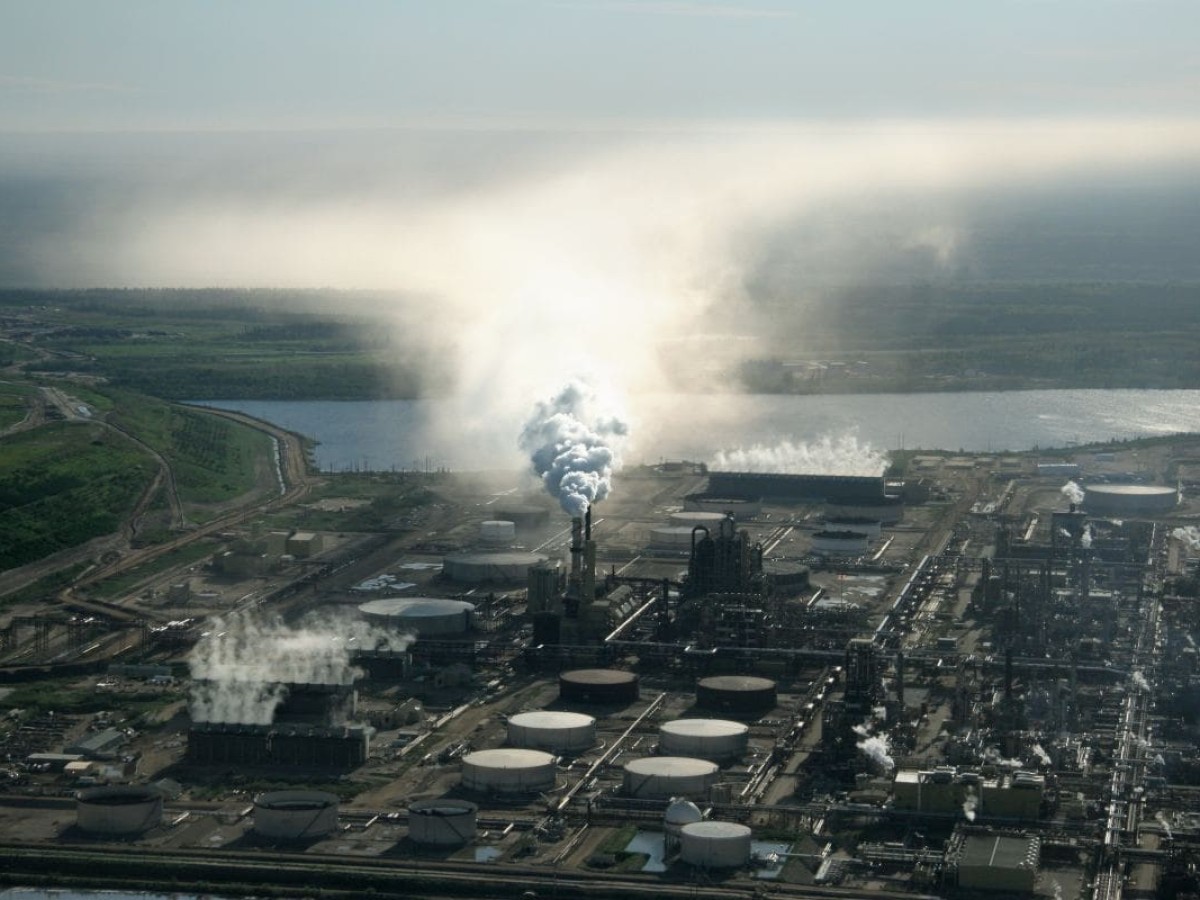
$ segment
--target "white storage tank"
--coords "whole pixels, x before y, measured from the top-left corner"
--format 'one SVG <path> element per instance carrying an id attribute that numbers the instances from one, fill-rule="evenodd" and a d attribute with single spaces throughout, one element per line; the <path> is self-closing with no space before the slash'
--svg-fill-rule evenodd
<path id="1" fill-rule="evenodd" d="M 660 756 L 635 759 L 624 766 L 623 790 L 626 795 L 641 799 L 669 799 L 675 797 L 706 799 L 710 787 L 717 779 L 719 767 L 711 761 L 693 758 Z"/>
<path id="2" fill-rule="evenodd" d="M 660 729 L 659 740 L 659 750 L 663 755 L 691 757 L 721 762 L 745 755 L 748 746 L 749 728 L 744 724 L 726 719 L 676 719 L 663 724 Z"/>
<path id="3" fill-rule="evenodd" d="M 591 716 L 579 713 L 550 711 L 531 711 L 509 717 L 507 725 L 508 743 L 515 747 L 543 750 L 555 753 L 576 753 L 591 748 L 595 743 L 595 730 L 596 720 Z"/>
<path id="4" fill-rule="evenodd" d="M 703 814 L 696 804 L 683 798 L 674 798 L 664 811 L 664 829 L 666 846 L 670 849 L 678 847 L 683 826 L 703 821 Z"/>
<path id="5" fill-rule="evenodd" d="M 751 854 L 752 832 L 749 827 L 738 823 L 715 821 L 705 821 L 684 825 L 680 831 L 680 858 L 682 862 L 704 868 L 736 868 L 748 864 Z"/>
<path id="6" fill-rule="evenodd" d="M 257 797 L 254 804 L 254 832 L 258 835 L 272 840 L 297 841 L 319 838 L 327 835 L 338 829 L 339 799 L 335 794 L 318 791 L 288 790 L 265 793 Z"/>
<path id="7" fill-rule="evenodd" d="M 690 531 L 697 526 L 705 526 L 714 534 L 720 524 L 726 517 L 726 512 L 693 510 L 670 513 L 669 520 L 670 526 L 685 527 Z"/>
<path id="8" fill-rule="evenodd" d="M 478 806 L 472 802 L 458 799 L 422 800 L 410 805 L 408 812 L 409 836 L 412 841 L 423 846 L 444 847 L 457 847 L 472 842 L 476 836 Z"/>
<path id="9" fill-rule="evenodd" d="M 163 815 L 163 798 L 161 792 L 150 786 L 122 786 L 93 787 L 76 792 L 77 826 L 86 833 L 111 836 L 131 836 L 143 833 L 159 825 Z"/>
<path id="10" fill-rule="evenodd" d="M 824 531 L 851 531 L 865 534 L 870 539 L 877 539 L 881 537 L 883 524 L 881 520 L 868 517 L 844 516 L 827 516 L 824 521 Z"/>
<path id="11" fill-rule="evenodd" d="M 453 581 L 463 583 L 526 583 L 529 568 L 545 565 L 549 559 L 546 555 L 514 551 L 497 551 L 476 553 L 466 552 L 448 554 L 443 560 L 443 575 Z"/>
<path id="12" fill-rule="evenodd" d="M 450 599 L 426 597 L 407 598 L 384 598 L 363 603 L 358 607 L 360 612 L 367 620 L 401 632 L 413 632 L 423 637 L 434 637 L 460 635 L 465 633 L 470 629 L 474 606 L 467 602 Z"/>
<path id="13" fill-rule="evenodd" d="M 658 526 L 650 528 L 648 545 L 654 548 L 682 553 L 691 551 L 693 536 L 693 528 L 689 526 L 672 526 Z"/>
<path id="14" fill-rule="evenodd" d="M 514 522 L 503 520 L 489 520 L 481 523 L 479 534 L 480 541 L 486 544 L 497 546 L 511 544 L 516 540 L 516 527 Z"/>
<path id="15" fill-rule="evenodd" d="M 526 794 L 552 790 L 555 786 L 556 776 L 556 757 L 548 753 L 530 749 L 512 748 L 502 748 L 474 752 L 464 756 L 462 763 L 462 784 L 464 788 L 486 794 Z"/>

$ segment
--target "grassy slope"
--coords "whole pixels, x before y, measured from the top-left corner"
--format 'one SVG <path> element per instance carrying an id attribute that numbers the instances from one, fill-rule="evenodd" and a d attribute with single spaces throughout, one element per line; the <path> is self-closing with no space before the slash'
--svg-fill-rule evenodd
<path id="1" fill-rule="evenodd" d="M 127 441 L 97 425 L 69 425 L 60 423 L 9 437 L 0 443 L 0 535 L 0 569 L 18 566 L 118 529 L 155 471 L 155 464 Z"/>
<path id="2" fill-rule="evenodd" d="M 28 398 L 33 389 L 22 385 L 0 382 L 0 430 L 4 429 L 21 421 L 25 416 L 28 410 Z"/>

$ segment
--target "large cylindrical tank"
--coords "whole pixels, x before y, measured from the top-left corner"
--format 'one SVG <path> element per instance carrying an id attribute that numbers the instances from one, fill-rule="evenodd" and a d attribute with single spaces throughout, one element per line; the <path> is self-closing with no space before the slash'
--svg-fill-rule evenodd
<path id="1" fill-rule="evenodd" d="M 777 686 L 775 681 L 765 678 L 753 676 L 729 675 L 704 678 L 697 683 L 696 697 L 698 706 L 704 709 L 723 712 L 741 718 L 750 718 L 771 710 L 777 704 Z"/>
<path id="2" fill-rule="evenodd" d="M 684 825 L 680 830 L 680 858 L 682 862 L 705 868 L 736 868 L 748 863 L 751 855 L 752 833 L 750 828 L 739 823 L 716 821 L 706 821 Z"/>
<path id="3" fill-rule="evenodd" d="M 1163 486 L 1136 484 L 1096 484 L 1086 486 L 1085 491 L 1084 507 L 1089 513 L 1098 514 L 1127 515 L 1169 512 L 1177 505 L 1179 497 L 1177 488 Z"/>
<path id="4" fill-rule="evenodd" d="M 711 532 L 715 532 L 721 523 L 726 517 L 727 513 L 723 511 L 686 510 L 679 512 L 671 513 L 669 517 L 669 525 L 679 527 L 686 527 L 690 530 L 698 526 L 703 526 L 709 528 Z"/>
<path id="5" fill-rule="evenodd" d="M 293 841 L 307 840 L 325 836 L 338 829 L 339 799 L 335 794 L 318 791 L 288 790 L 260 794 L 254 801 L 254 833 L 272 840 Z"/>
<path id="6" fill-rule="evenodd" d="M 556 757 L 548 753 L 530 749 L 501 748 L 474 752 L 462 758 L 462 784 L 464 788 L 486 794 L 522 794 L 548 791 L 554 789 L 556 778 Z"/>
<path id="7" fill-rule="evenodd" d="M 561 673 L 559 677 L 559 697 L 565 702 L 573 702 L 591 704 L 614 704 L 629 703 L 637 700 L 639 696 L 639 680 L 636 674 L 614 669 L 579 669 Z"/>
<path id="8" fill-rule="evenodd" d="M 649 532 L 648 545 L 653 548 L 683 553 L 690 552 L 693 539 L 693 527 L 679 525 L 653 526 Z"/>
<path id="9" fill-rule="evenodd" d="M 593 717 L 579 713 L 551 711 L 532 711 L 514 715 L 507 720 L 508 743 L 515 747 L 543 750 L 558 754 L 565 753 L 577 753 L 595 745 L 595 731 L 596 721 Z"/>
<path id="10" fill-rule="evenodd" d="M 401 632 L 416 632 L 420 637 L 432 638 L 465 634 L 470 629 L 474 606 L 467 602 L 450 599 L 426 597 L 388 598 L 370 601 L 359 605 L 359 611 L 367 620 Z"/>
<path id="11" fill-rule="evenodd" d="M 706 760 L 690 758 L 661 756 L 636 759 L 624 765 L 623 789 L 626 795 L 641 799 L 667 799 L 678 797 L 705 799 L 719 772 L 719 768 L 716 764 Z"/>
<path id="12" fill-rule="evenodd" d="M 824 521 L 824 530 L 831 531 L 850 531 L 866 534 L 868 538 L 875 539 L 881 537 L 883 524 L 881 520 L 868 517 L 848 516 L 831 516 L 827 515 Z"/>
<path id="13" fill-rule="evenodd" d="M 659 750 L 663 755 L 691 757 L 721 762 L 745 755 L 748 744 L 749 728 L 740 722 L 718 719 L 681 719 L 665 723 L 660 727 Z"/>
<path id="14" fill-rule="evenodd" d="M 77 824 L 80 829 L 91 834 L 114 836 L 131 836 L 143 833 L 159 825 L 163 815 L 163 796 L 157 789 L 146 786 L 104 786 L 85 789 L 76 793 L 76 804 Z"/>
<path id="15" fill-rule="evenodd" d="M 472 802 L 458 799 L 422 800 L 410 805 L 408 810 L 409 836 L 412 841 L 423 846 L 446 847 L 462 846 L 474 840 L 476 835 L 478 806 Z"/>
<path id="16" fill-rule="evenodd" d="M 504 520 L 488 520 L 482 522 L 480 526 L 479 535 L 481 542 L 492 545 L 503 545 L 512 543 L 516 536 L 515 522 Z"/>
<path id="17" fill-rule="evenodd" d="M 498 551 L 478 553 L 465 552 L 448 554 L 443 560 L 443 574 L 451 580 L 461 583 L 525 583 L 528 578 L 528 570 L 532 567 L 545 565 L 549 559 L 545 555 L 514 551 Z"/>
<path id="18" fill-rule="evenodd" d="M 823 530 L 813 533 L 811 541 L 811 548 L 814 553 L 833 555 L 858 555 L 866 552 L 870 542 L 866 533 L 855 531 L 839 531 Z"/>

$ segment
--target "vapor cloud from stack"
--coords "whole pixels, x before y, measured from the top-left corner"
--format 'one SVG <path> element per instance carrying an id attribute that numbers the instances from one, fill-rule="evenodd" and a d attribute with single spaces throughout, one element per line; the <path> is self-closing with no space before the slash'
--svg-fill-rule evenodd
<path id="1" fill-rule="evenodd" d="M 1196 550 L 1200 549 L 1200 529 L 1195 526 L 1178 527 L 1171 532 L 1171 536 L 1181 541 L 1191 550 Z"/>
<path id="2" fill-rule="evenodd" d="M 1079 505 L 1083 503 L 1085 498 L 1085 493 L 1078 483 L 1072 480 L 1068 482 L 1059 490 L 1067 499 L 1072 504 Z"/>
<path id="3" fill-rule="evenodd" d="M 607 497 L 611 489 L 613 473 L 621 466 L 617 448 L 628 434 L 628 425 L 616 414 L 607 411 L 594 389 L 585 381 L 572 381 L 551 399 L 538 402 L 519 439 L 520 448 L 529 454 L 533 470 L 548 491 L 571 517 L 583 517 L 591 504 Z"/>
<path id="4" fill-rule="evenodd" d="M 194 647 L 188 659 L 192 684 L 189 708 L 192 721 L 266 725 L 272 722 L 276 708 L 287 696 L 287 684 L 350 684 L 359 673 L 350 662 L 354 650 L 403 650 L 413 641 L 413 636 L 389 631 L 349 616 L 325 615 L 307 619 L 293 627 L 276 618 L 249 613 L 209 621 L 209 630 Z"/>
<path id="5" fill-rule="evenodd" d="M 722 471 L 776 473 L 797 473 L 823 475 L 881 476 L 889 463 L 887 454 L 859 441 L 855 435 L 846 434 L 838 436 L 825 435 L 811 442 L 784 440 L 775 445 L 755 444 L 751 446 L 719 451 L 712 460 L 712 468 Z"/>

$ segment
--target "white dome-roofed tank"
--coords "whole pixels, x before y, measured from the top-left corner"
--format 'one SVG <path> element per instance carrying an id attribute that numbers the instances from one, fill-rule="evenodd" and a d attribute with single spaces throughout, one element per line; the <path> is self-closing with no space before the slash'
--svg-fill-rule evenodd
<path id="1" fill-rule="evenodd" d="M 497 546 L 511 544 L 516 539 L 516 527 L 514 522 L 505 520 L 487 520 L 480 524 L 479 536 L 481 543 Z"/>
<path id="2" fill-rule="evenodd" d="M 634 759 L 624 766 L 623 790 L 626 795 L 641 799 L 669 799 L 673 797 L 681 797 L 705 799 L 719 772 L 719 767 L 711 761 L 692 758 L 662 756 Z"/>
<path id="3" fill-rule="evenodd" d="M 693 527 L 679 525 L 653 526 L 649 532 L 649 546 L 659 549 L 680 552 L 690 552 L 693 540 Z"/>
<path id="4" fill-rule="evenodd" d="M 77 826 L 87 833 L 114 836 L 130 836 L 143 833 L 159 825 L 163 815 L 163 797 L 161 792 L 150 786 L 102 786 L 81 790 L 76 793 Z"/>
<path id="5" fill-rule="evenodd" d="M 507 720 L 508 743 L 514 747 L 542 750 L 558 753 L 575 753 L 588 749 L 594 745 L 596 740 L 596 720 L 591 716 L 579 713 L 551 711 L 532 711 L 514 715 Z"/>
<path id="6" fill-rule="evenodd" d="M 736 868 L 747 864 L 751 858 L 752 832 L 749 827 L 738 823 L 718 821 L 704 821 L 683 825 L 680 834 L 680 858 L 682 862 L 704 868 Z"/>
<path id="7" fill-rule="evenodd" d="M 469 631 L 475 607 L 469 603 L 457 600 L 428 597 L 386 598 L 365 602 L 358 607 L 360 612 L 367 620 L 401 632 L 414 632 L 423 637 L 432 637 L 464 634 Z"/>
<path id="8" fill-rule="evenodd" d="M 536 750 L 517 748 L 500 748 L 479 751 L 466 755 L 462 762 L 462 784 L 465 789 L 485 794 L 522 794 L 543 792 L 554 789 L 556 778 L 556 756 Z"/>
<path id="9" fill-rule="evenodd" d="M 691 757 L 720 762 L 736 758 L 745 754 L 748 745 L 749 729 L 744 723 L 718 719 L 697 718 L 673 720 L 660 726 L 659 742 L 660 752 L 665 755 Z"/>
<path id="10" fill-rule="evenodd" d="M 670 526 L 691 528 L 703 526 L 714 532 L 727 515 L 725 512 L 694 510 L 687 510 L 671 513 L 669 517 Z"/>
<path id="11" fill-rule="evenodd" d="M 476 838 L 478 806 L 473 802 L 457 799 L 422 800 L 411 804 L 408 811 L 409 836 L 412 841 L 420 845 L 440 847 L 463 846 Z"/>
<path id="12" fill-rule="evenodd" d="M 526 582 L 529 568 L 545 565 L 549 559 L 546 555 L 515 551 L 497 551 L 493 552 L 459 552 L 446 555 L 443 560 L 443 574 L 450 580 L 462 583 L 507 583 Z"/>
<path id="13" fill-rule="evenodd" d="M 319 791 L 288 790 L 265 793 L 256 798 L 254 804 L 254 830 L 257 835 L 274 840 L 297 841 L 318 838 L 328 835 L 337 829 L 339 812 L 339 798 L 331 793 Z"/>
<path id="14" fill-rule="evenodd" d="M 704 817 L 698 806 L 691 801 L 683 798 L 673 798 L 665 810 L 663 820 L 667 847 L 672 848 L 679 846 L 680 834 L 683 826 L 697 822 L 703 821 Z"/>

